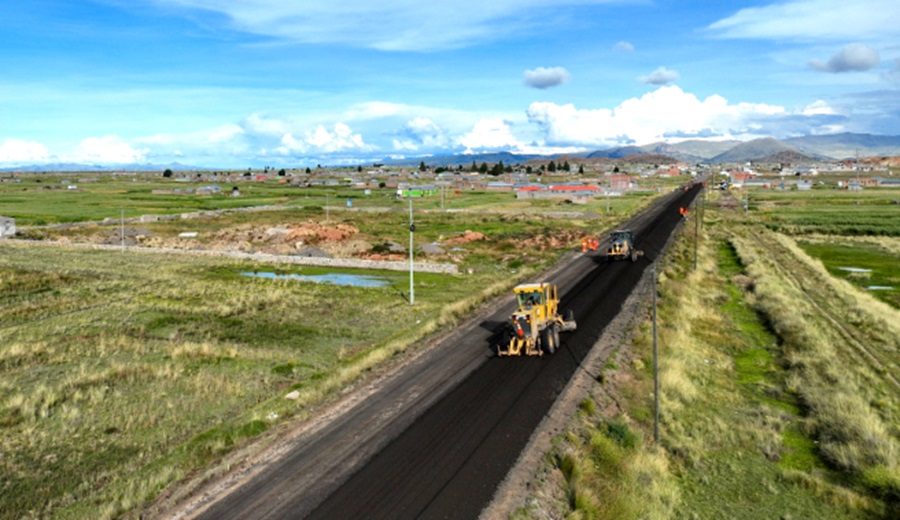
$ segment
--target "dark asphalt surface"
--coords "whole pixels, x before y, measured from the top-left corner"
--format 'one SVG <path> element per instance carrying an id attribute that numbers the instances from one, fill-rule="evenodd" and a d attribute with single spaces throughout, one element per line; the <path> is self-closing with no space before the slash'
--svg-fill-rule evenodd
<path id="1" fill-rule="evenodd" d="M 561 309 L 573 309 L 579 329 L 561 335 L 561 348 L 555 355 L 538 358 L 488 358 L 486 354 L 492 337 L 505 322 L 513 306 L 508 302 L 486 321 L 461 328 L 365 401 L 321 430 L 299 441 L 288 455 L 206 510 L 201 518 L 289 518 L 336 519 L 476 518 L 488 503 L 534 431 L 609 322 L 616 314 L 680 221 L 678 206 L 688 206 L 700 189 L 695 187 L 686 192 L 680 191 L 664 199 L 661 206 L 637 217 L 628 225 L 637 232 L 636 246 L 647 254 L 636 262 L 604 262 L 600 256 L 582 255 L 549 278 L 560 286 Z"/>

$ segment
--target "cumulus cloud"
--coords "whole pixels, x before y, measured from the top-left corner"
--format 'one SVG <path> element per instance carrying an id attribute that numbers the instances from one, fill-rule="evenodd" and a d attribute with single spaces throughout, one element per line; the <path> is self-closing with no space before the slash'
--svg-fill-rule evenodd
<path id="1" fill-rule="evenodd" d="M 723 38 L 747 38 L 801 40 L 840 40 L 869 38 L 874 39 L 895 39 L 900 33 L 900 27 L 895 18 L 887 14 L 897 10 L 896 0 L 860 0 L 856 1 L 836 0 L 794 0 L 757 7 L 745 8 L 728 17 L 713 23 L 707 29 Z"/>
<path id="2" fill-rule="evenodd" d="M 18 164 L 36 162 L 46 162 L 49 158 L 49 153 L 47 148 L 40 142 L 16 139 L 6 139 L 0 143 L 0 163 L 9 163 Z"/>
<path id="3" fill-rule="evenodd" d="M 642 76 L 638 79 L 644 83 L 654 85 L 664 85 L 675 81 L 680 77 L 677 71 L 661 66 L 656 69 L 648 75 Z"/>
<path id="4" fill-rule="evenodd" d="M 142 162 L 145 158 L 146 150 L 135 149 L 121 137 L 113 135 L 98 137 L 88 137 L 80 142 L 70 160 L 82 163 L 113 164 L 130 164 Z"/>
<path id="5" fill-rule="evenodd" d="M 534 69 L 524 71 L 524 83 L 528 86 L 539 89 L 545 89 L 563 84 L 570 79 L 570 74 L 564 67 L 538 67 Z"/>
<path id="6" fill-rule="evenodd" d="M 817 100 L 803 108 L 801 114 L 805 116 L 828 115 L 832 115 L 836 114 L 835 110 L 824 100 Z"/>
<path id="7" fill-rule="evenodd" d="M 421 148 L 428 149 L 434 149 L 446 147 L 449 143 L 449 139 L 442 128 L 429 118 L 423 117 L 417 117 L 408 121 L 401 132 L 401 136 L 392 140 L 393 147 L 398 150 L 407 151 L 415 151 Z"/>
<path id="8" fill-rule="evenodd" d="M 535 102 L 530 105 L 527 112 L 529 120 L 542 128 L 548 143 L 557 144 L 592 146 L 631 143 L 646 143 L 662 140 L 673 134 L 723 136 L 741 135 L 759 129 L 757 120 L 778 116 L 788 113 L 784 107 L 774 105 L 747 103 L 730 103 L 722 96 L 712 95 L 702 100 L 676 86 L 663 86 L 638 98 L 629 98 L 614 108 L 580 109 L 571 104 L 562 105 L 546 102 Z"/>
<path id="9" fill-rule="evenodd" d="M 332 130 L 327 129 L 324 125 L 318 125 L 314 130 L 308 131 L 300 138 L 295 137 L 292 133 L 287 133 L 282 136 L 277 151 L 285 156 L 294 153 L 307 153 L 311 152 L 328 154 L 351 151 L 368 151 L 374 149 L 365 143 L 361 134 L 353 132 L 347 124 L 341 122 L 334 124 Z"/>
<path id="10" fill-rule="evenodd" d="M 475 123 L 472 129 L 468 132 L 464 134 L 458 139 L 458 143 L 464 147 L 467 152 L 482 150 L 501 150 L 516 149 L 520 147 L 521 143 L 513 134 L 508 122 L 498 118 L 484 118 Z"/>
<path id="11" fill-rule="evenodd" d="M 879 63 L 879 54 L 875 49 L 863 44 L 856 43 L 847 45 L 834 55 L 826 62 L 815 60 L 810 61 L 810 65 L 815 69 L 825 72 L 837 73 L 866 71 L 876 67 Z"/>
<path id="12" fill-rule="evenodd" d="M 309 0 L 288 2 L 281 0 L 247 0 L 238 2 L 222 0 L 154 0 L 163 5 L 214 12 L 224 16 L 233 28 L 246 32 L 294 42 L 338 44 L 392 51 L 425 51 L 464 47 L 514 34 L 521 34 L 537 28 L 546 29 L 546 24 L 553 22 L 553 18 L 544 16 L 572 6 L 604 3 L 610 0 L 494 0 L 488 3 L 478 0 L 457 0 L 453 2 L 419 2 L 407 0 L 384 0 L 377 2 L 366 0 Z"/>
<path id="13" fill-rule="evenodd" d="M 618 52 L 627 53 L 631 53 L 635 51 L 635 48 L 633 44 L 627 41 L 619 41 L 613 46 L 613 50 Z"/>

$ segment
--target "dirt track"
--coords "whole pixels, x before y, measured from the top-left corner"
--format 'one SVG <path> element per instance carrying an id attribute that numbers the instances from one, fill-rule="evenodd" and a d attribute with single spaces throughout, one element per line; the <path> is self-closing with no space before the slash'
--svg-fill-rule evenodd
<path id="1" fill-rule="evenodd" d="M 205 518 L 476 518 L 487 504 L 533 432 L 607 324 L 612 319 L 678 223 L 678 205 L 688 205 L 698 190 L 676 193 L 629 224 L 638 233 L 638 245 L 648 255 L 634 264 L 629 262 L 605 263 L 597 256 L 581 256 L 549 278 L 560 285 L 563 308 L 574 310 L 579 330 L 562 336 L 562 348 L 555 356 L 540 358 L 490 358 L 487 352 L 492 337 L 504 323 L 512 308 L 508 303 L 483 322 L 460 328 L 388 381 L 372 395 L 326 425 L 299 438 L 284 457 L 262 470 L 245 484 L 220 499 L 194 510 Z"/>

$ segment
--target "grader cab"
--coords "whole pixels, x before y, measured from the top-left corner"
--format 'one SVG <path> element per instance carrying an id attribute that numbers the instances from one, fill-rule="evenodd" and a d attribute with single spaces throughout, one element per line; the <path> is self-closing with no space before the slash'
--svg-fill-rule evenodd
<path id="1" fill-rule="evenodd" d="M 559 346 L 559 332 L 576 330 L 576 323 L 570 311 L 565 319 L 558 312 L 559 299 L 556 285 L 547 283 L 518 285 L 514 289 L 517 301 L 517 308 L 511 316 L 510 323 L 497 348 L 497 355 L 502 356 L 537 356 L 554 353 Z"/>
<path id="2" fill-rule="evenodd" d="M 643 256 L 643 251 L 635 249 L 634 244 L 634 236 L 632 231 L 628 230 L 620 230 L 613 232 L 610 236 L 610 245 L 607 251 L 607 260 L 629 259 L 633 262 L 636 262 L 639 256 Z"/>

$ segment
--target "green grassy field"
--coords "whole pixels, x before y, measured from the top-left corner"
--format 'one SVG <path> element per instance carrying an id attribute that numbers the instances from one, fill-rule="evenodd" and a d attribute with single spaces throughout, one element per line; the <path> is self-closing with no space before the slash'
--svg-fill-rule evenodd
<path id="1" fill-rule="evenodd" d="M 78 183 L 78 176 L 46 175 L 23 175 L 21 183 L 0 182 L 0 215 L 15 217 L 20 226 L 119 218 L 123 210 L 126 217 L 134 217 L 146 214 L 166 214 L 283 203 L 289 202 L 293 196 L 288 187 L 275 184 L 253 183 L 241 183 L 242 196 L 238 198 L 222 195 L 199 196 L 191 195 L 152 194 L 155 189 L 195 188 L 206 184 L 188 183 L 178 183 L 168 180 L 148 178 L 144 176 L 120 178 L 92 175 L 99 178 L 98 182 Z M 79 190 L 67 191 L 64 179 L 76 184 Z M 230 185 L 221 184 L 224 192 L 230 190 Z"/>
<path id="2" fill-rule="evenodd" d="M 900 191 L 889 189 L 867 189 L 857 192 L 830 190 L 793 191 L 749 190 L 750 208 L 759 220 L 771 229 L 791 234 L 815 233 L 841 235 L 875 235 L 900 236 Z"/>
<path id="3" fill-rule="evenodd" d="M 887 250 L 874 244 L 856 243 L 844 240 L 839 237 L 832 237 L 828 242 L 813 242 L 801 241 L 800 245 L 806 253 L 822 261 L 825 266 L 832 275 L 850 282 L 896 308 L 900 308 L 900 267 L 898 267 L 898 256 Z M 854 272 L 854 268 L 867 270 Z"/>

